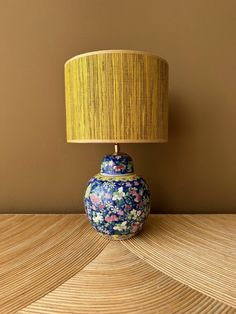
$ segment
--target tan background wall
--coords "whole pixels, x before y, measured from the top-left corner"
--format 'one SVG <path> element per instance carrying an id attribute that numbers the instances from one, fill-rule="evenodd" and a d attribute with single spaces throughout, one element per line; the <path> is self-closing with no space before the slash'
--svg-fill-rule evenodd
<path id="1" fill-rule="evenodd" d="M 63 65 L 68 58 L 80 53 L 94 50 L 119 48 L 151 51 L 167 59 L 170 65 L 170 131 L 168 144 L 142 144 L 122 145 L 123 150 L 132 155 L 136 165 L 136 172 L 142 174 L 149 182 L 153 197 L 153 211 L 174 213 L 181 212 L 236 212 L 236 94 L 235 90 L 236 56 L 236 0 L 162 0 L 118 0 L 0 0 L 0 212 L 75 212 L 83 210 L 82 199 L 87 180 L 99 170 L 99 164 L 103 155 L 113 151 L 112 145 L 104 144 L 66 144 L 65 137 L 64 88 Z"/>

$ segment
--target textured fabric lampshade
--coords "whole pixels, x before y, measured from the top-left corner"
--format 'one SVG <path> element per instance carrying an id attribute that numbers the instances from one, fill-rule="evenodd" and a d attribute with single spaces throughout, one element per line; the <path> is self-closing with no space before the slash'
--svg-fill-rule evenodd
<path id="1" fill-rule="evenodd" d="M 79 55 L 67 61 L 65 65 L 66 104 L 67 138 L 67 142 L 104 142 L 119 143 L 166 142 L 168 138 L 168 64 L 164 59 L 149 53 L 125 50 L 108 50 L 88 53 Z"/>

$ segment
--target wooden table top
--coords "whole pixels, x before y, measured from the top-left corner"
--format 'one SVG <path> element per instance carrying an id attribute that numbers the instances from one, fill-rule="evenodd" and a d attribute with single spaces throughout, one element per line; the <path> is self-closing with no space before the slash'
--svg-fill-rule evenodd
<path id="1" fill-rule="evenodd" d="M 123 313 L 134 314 L 181 313 L 236 313 L 236 215 L 150 215 L 142 233 L 132 239 L 124 241 L 110 241 L 102 237 L 90 226 L 85 215 L 72 215 L 59 214 L 55 215 L 0 215 L 0 313 L 38 313 L 42 314 L 55 313 L 100 313 L 104 314 Z"/>

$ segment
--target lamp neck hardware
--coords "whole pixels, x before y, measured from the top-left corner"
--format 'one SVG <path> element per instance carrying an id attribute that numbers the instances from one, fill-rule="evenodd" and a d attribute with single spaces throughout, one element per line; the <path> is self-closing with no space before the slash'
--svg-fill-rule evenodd
<path id="1" fill-rule="evenodd" d="M 114 150 L 114 155 L 118 155 L 120 152 L 120 144 L 119 143 L 115 143 L 114 148 L 115 152 Z"/>

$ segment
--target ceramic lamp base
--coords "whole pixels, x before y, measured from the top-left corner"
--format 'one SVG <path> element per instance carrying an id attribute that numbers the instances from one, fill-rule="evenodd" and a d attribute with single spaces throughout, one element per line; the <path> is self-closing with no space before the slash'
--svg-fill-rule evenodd
<path id="1" fill-rule="evenodd" d="M 112 155 L 106 155 L 102 161 L 101 168 L 101 172 L 93 177 L 88 183 L 84 202 L 87 215 L 90 222 L 95 229 L 104 236 L 113 240 L 124 240 L 132 237 L 139 233 L 150 212 L 150 194 L 148 186 L 143 178 L 136 175 L 133 171 L 133 163 L 131 158 L 129 155 L 121 153 L 117 153 Z"/>

